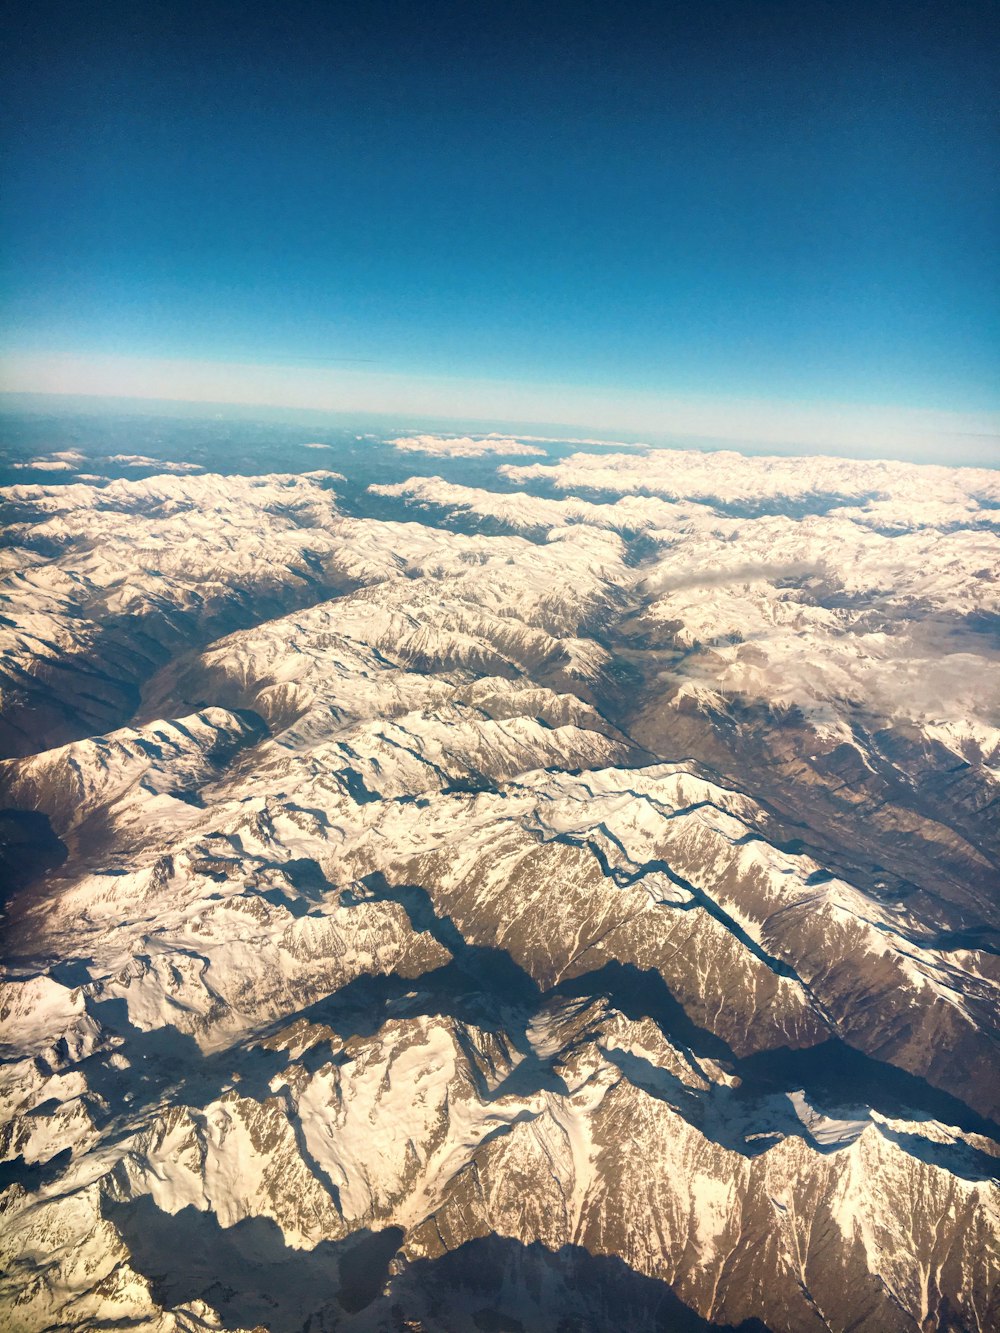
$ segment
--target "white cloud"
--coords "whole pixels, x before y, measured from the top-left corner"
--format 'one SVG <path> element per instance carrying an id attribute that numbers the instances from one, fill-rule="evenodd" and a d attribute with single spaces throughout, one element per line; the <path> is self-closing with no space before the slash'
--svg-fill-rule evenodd
<path id="1" fill-rule="evenodd" d="M 12 469 L 20 470 L 49 471 L 53 472 L 62 471 L 73 471 L 73 464 L 63 459 L 55 458 L 39 458 L 24 462 L 16 462 L 11 464 Z"/>
<path id="2" fill-rule="evenodd" d="M 190 462 L 162 460 L 142 455 L 118 454 L 106 457 L 105 462 L 118 464 L 119 466 L 137 468 L 152 468 L 161 472 L 182 473 L 199 471 L 203 470 L 200 465 Z"/>
<path id="3" fill-rule="evenodd" d="M 533 445 L 511 438 L 494 435 L 479 437 L 457 436 L 458 437 L 425 434 L 417 436 L 401 437 L 388 441 L 402 452 L 415 452 L 437 457 L 480 457 L 492 455 L 513 456 L 545 456 L 545 451 Z"/>

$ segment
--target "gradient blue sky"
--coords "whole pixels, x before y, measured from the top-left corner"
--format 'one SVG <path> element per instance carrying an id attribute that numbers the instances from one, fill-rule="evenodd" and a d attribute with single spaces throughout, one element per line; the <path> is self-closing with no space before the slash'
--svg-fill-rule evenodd
<path id="1" fill-rule="evenodd" d="M 16 14 L 4 64 L 3 341 L 8 387 L 79 390 L 93 362 L 125 391 L 185 396 L 191 383 L 161 368 L 199 363 L 206 397 L 235 397 L 231 367 L 244 366 L 247 394 L 289 368 L 288 386 L 327 383 L 327 405 L 381 408 L 387 396 L 466 416 L 478 384 L 494 385 L 508 413 L 586 423 L 586 395 L 600 394 L 606 416 L 646 402 L 651 430 L 675 402 L 882 405 L 956 413 L 973 434 L 999 406 L 997 5 L 808 3 L 466 4 L 51 4 L 33 0 Z"/>

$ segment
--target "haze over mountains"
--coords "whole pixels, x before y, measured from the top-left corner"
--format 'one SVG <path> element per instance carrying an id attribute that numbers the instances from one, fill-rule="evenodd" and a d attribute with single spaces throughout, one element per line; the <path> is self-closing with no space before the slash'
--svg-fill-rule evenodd
<path id="1" fill-rule="evenodd" d="M 614 447 L 489 436 L 255 434 L 237 463 L 234 427 L 118 423 L 61 431 L 8 459 L 0 620 L 0 839 L 8 877 L 1 1024 L 3 1309 L 12 1329 L 441 1330 L 991 1330 L 1000 1322 L 1000 1088 L 998 1084 L 1000 823 L 1000 474 L 987 470 Z"/>

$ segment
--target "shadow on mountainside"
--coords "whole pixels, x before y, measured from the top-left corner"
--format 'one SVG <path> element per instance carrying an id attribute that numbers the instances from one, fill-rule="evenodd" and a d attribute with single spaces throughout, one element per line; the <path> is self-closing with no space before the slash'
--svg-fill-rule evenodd
<path id="1" fill-rule="evenodd" d="M 394 1226 L 378 1232 L 363 1230 L 339 1242 L 321 1241 L 312 1251 L 287 1247 L 280 1227 L 268 1217 L 246 1218 L 225 1229 L 214 1215 L 189 1206 L 172 1215 L 159 1209 L 149 1196 L 125 1202 L 104 1201 L 104 1213 L 120 1233 L 131 1254 L 131 1265 L 151 1282 L 154 1299 L 168 1308 L 201 1298 L 219 1312 L 222 1330 L 264 1327 L 271 1333 L 300 1333 L 310 1317 L 318 1317 L 319 1327 L 340 1327 L 344 1311 L 358 1311 L 371 1303 L 380 1294 L 404 1231 Z"/>
<path id="2" fill-rule="evenodd" d="M 25 886 L 37 877 L 63 864 L 67 858 L 67 848 L 54 831 L 47 815 L 40 810 L 0 809 L 0 908 L 5 904 L 7 896 Z"/>
<path id="3" fill-rule="evenodd" d="M 569 1245 L 554 1253 L 539 1244 L 492 1236 L 471 1240 L 439 1258 L 403 1264 L 390 1276 L 390 1268 L 404 1239 L 403 1229 L 364 1230 L 338 1242 L 321 1241 L 312 1251 L 289 1248 L 278 1225 L 267 1218 L 247 1218 L 224 1229 L 213 1215 L 188 1206 L 174 1215 L 161 1211 L 148 1196 L 126 1202 L 104 1201 L 104 1212 L 130 1249 L 132 1267 L 149 1279 L 155 1300 L 169 1308 L 199 1298 L 218 1310 L 223 1330 L 261 1326 L 273 1333 L 299 1333 L 304 1328 L 353 1330 L 404 1329 L 409 1319 L 436 1333 L 597 1333 L 703 1333 L 732 1331 L 732 1326 L 712 1324 L 683 1303 L 666 1284 L 634 1272 L 623 1261 Z M 751 1319 L 738 1325 L 739 1333 L 769 1333 L 764 1323 Z"/>
<path id="4" fill-rule="evenodd" d="M 439 1258 L 413 1262 L 391 1278 L 386 1294 L 367 1312 L 368 1318 L 348 1326 L 352 1329 L 405 1328 L 405 1319 L 420 1320 L 420 1326 L 436 1333 L 587 1333 L 705 1333 L 711 1330 L 733 1330 L 733 1326 L 710 1323 L 685 1304 L 668 1285 L 635 1272 L 617 1257 L 591 1254 L 581 1247 L 568 1245 L 553 1253 L 537 1241 L 528 1244 L 493 1235 L 471 1240 Z M 755 1319 L 741 1322 L 738 1333 L 768 1333 L 767 1326 Z"/>
<path id="5" fill-rule="evenodd" d="M 660 973 L 652 969 L 642 969 L 634 964 L 612 960 L 593 970 L 562 981 L 553 989 L 552 994 L 576 998 L 602 997 L 633 1022 L 651 1018 L 669 1039 L 688 1047 L 697 1057 L 731 1062 L 735 1057 L 732 1050 L 724 1039 L 695 1023 L 670 989 Z"/>
<path id="6" fill-rule="evenodd" d="M 932 1085 L 925 1079 L 860 1051 L 835 1038 L 805 1049 L 782 1048 L 757 1053 L 734 1062 L 733 1069 L 740 1077 L 747 1094 L 802 1090 L 819 1105 L 828 1107 L 863 1104 L 888 1117 L 912 1120 L 931 1119 L 1000 1141 L 1000 1125 L 978 1114 L 962 1100 Z"/>

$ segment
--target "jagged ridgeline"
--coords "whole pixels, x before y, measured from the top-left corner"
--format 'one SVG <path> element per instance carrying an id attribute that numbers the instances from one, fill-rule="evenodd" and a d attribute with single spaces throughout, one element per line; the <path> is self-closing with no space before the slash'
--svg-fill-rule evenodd
<path id="1" fill-rule="evenodd" d="M 579 452 L 532 442 L 416 437 L 305 455 L 285 473 L 211 475 L 174 460 L 159 476 L 102 478 L 93 460 L 63 450 L 67 478 L 8 487 L 2 589 L 0 848 L 5 890 L 0 1326 L 16 1330 L 433 1330 L 490 1333 L 734 1328 L 782 1333 L 985 1333 L 998 1327 L 1000 772 L 1000 483 L 991 471 L 632 449 Z"/>

